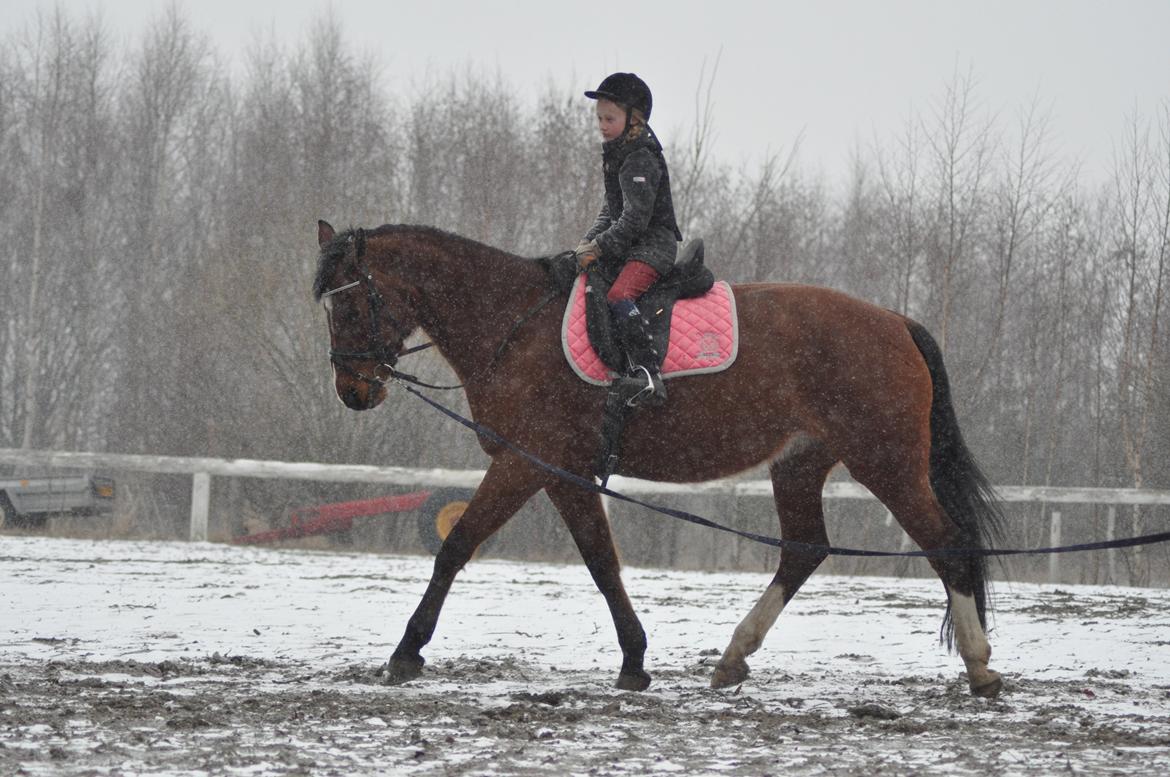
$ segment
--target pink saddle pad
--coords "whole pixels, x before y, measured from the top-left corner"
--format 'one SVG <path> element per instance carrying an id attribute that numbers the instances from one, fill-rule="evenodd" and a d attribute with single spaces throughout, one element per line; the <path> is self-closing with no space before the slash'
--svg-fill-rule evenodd
<path id="1" fill-rule="evenodd" d="M 678 301 L 673 308 L 669 343 L 662 371 L 663 378 L 717 372 L 728 368 L 737 356 L 739 335 L 735 301 L 730 284 L 720 280 L 703 296 Z M 586 330 L 585 299 L 585 275 L 580 275 L 574 284 L 562 323 L 562 344 L 565 355 L 575 373 L 586 382 L 597 385 L 608 385 L 615 376 L 604 364 L 593 348 Z"/>

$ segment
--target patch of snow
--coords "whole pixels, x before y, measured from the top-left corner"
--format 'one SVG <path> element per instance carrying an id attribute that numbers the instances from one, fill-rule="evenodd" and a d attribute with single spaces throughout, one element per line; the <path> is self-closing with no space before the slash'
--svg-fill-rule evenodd
<path id="1" fill-rule="evenodd" d="M 58 697 L 65 711 L 54 726 L 39 722 L 21 701 L 0 714 L 26 714 L 0 733 L 0 765 L 34 774 L 117 771 L 183 773 L 282 774 L 298 769 L 355 773 L 678 773 L 694 774 L 821 773 L 1039 774 L 1121 768 L 1128 776 L 1170 773 L 1170 591 L 1144 589 L 1014 584 L 997 588 L 992 667 L 1005 674 L 1006 688 L 1000 700 L 969 697 L 960 660 L 937 643 L 946 598 L 938 580 L 813 576 L 785 610 L 759 652 L 748 659 L 753 673 L 741 687 L 712 692 L 708 677 L 737 624 L 760 596 L 771 575 L 626 568 L 622 577 L 648 636 L 647 668 L 656 682 L 641 695 L 613 690 L 621 657 L 607 607 L 583 566 L 475 560 L 457 577 L 429 646 L 425 673 L 413 683 L 389 688 L 364 678 L 388 658 L 427 585 L 433 560 L 427 558 L 177 543 L 92 541 L 0 536 L 0 692 L 41 704 Z M 130 715 L 139 696 L 163 701 L 144 719 Z M 861 707 L 882 710 L 880 716 L 850 713 Z M 121 716 L 128 720 L 118 732 L 107 727 Z"/>

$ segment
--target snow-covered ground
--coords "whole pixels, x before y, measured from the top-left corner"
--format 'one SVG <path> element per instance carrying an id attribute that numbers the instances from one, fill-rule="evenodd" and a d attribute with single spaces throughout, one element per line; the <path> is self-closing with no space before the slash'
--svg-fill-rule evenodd
<path id="1" fill-rule="evenodd" d="M 938 581 L 813 576 L 751 661 L 753 675 L 739 688 L 713 692 L 706 685 L 716 656 L 768 581 L 767 575 L 625 569 L 625 582 L 649 636 L 648 668 L 655 683 L 643 694 L 612 690 L 621 658 L 607 609 L 583 567 L 477 560 L 461 574 L 447 602 L 421 678 L 404 686 L 381 686 L 374 670 L 389 656 L 430 575 L 429 558 L 249 548 L 204 544 L 86 541 L 0 536 L 0 774 L 858 774 L 1170 774 L 1170 592 L 1163 590 L 998 584 L 992 665 L 1006 676 L 1004 695 L 991 701 L 969 697 L 960 660 L 937 645 L 944 598 Z"/>

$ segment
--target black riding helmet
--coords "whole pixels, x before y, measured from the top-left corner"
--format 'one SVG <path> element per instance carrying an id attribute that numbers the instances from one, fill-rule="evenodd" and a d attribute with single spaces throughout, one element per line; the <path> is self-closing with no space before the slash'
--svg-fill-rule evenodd
<path id="1" fill-rule="evenodd" d="M 595 90 L 584 92 L 585 97 L 596 100 L 603 98 L 641 111 L 646 120 L 649 120 L 652 106 L 652 94 L 646 83 L 635 74 L 619 72 L 607 76 Z"/>

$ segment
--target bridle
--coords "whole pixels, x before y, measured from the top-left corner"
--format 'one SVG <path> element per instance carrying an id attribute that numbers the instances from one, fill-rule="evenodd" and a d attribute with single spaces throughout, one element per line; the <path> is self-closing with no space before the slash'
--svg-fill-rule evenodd
<path id="1" fill-rule="evenodd" d="M 369 339 L 370 347 L 364 350 L 345 350 L 330 348 L 329 355 L 331 363 L 338 369 L 364 382 L 382 386 L 389 380 L 408 376 L 394 369 L 399 357 L 431 347 L 430 343 L 400 351 L 401 345 L 412 330 L 401 323 L 390 310 L 367 265 L 360 261 L 365 245 L 364 231 L 359 229 L 351 236 L 360 279 L 324 292 L 320 296 L 321 300 L 349 290 L 364 286 L 369 314 Z M 375 361 L 374 375 L 370 376 L 354 368 L 350 361 Z M 384 318 L 395 333 L 396 346 L 381 339 L 382 324 Z M 332 314 L 330 310 L 327 318 L 331 335 L 333 331 Z M 386 374 L 378 375 L 384 369 Z"/>
<path id="2" fill-rule="evenodd" d="M 365 248 L 364 230 L 356 229 L 351 239 L 354 245 L 354 254 L 360 279 L 324 292 L 320 296 L 321 300 L 364 285 L 369 309 L 369 349 L 356 351 L 347 351 L 329 348 L 330 362 L 339 370 L 368 384 L 383 387 L 390 381 L 401 381 L 429 389 L 452 390 L 464 388 L 466 384 L 438 385 L 427 383 L 410 374 L 396 370 L 398 358 L 433 347 L 433 343 L 428 342 L 400 351 L 402 343 L 413 330 L 403 325 L 389 309 L 366 264 L 360 260 Z M 534 306 L 516 318 L 511 328 L 497 348 L 483 375 L 491 372 L 521 326 L 561 293 L 551 288 Z M 395 332 L 398 346 L 380 340 L 383 316 Z M 355 360 L 373 361 L 377 364 L 373 375 L 367 375 L 348 363 Z M 330 312 L 328 323 L 331 335 L 333 331 L 332 316 Z"/>

